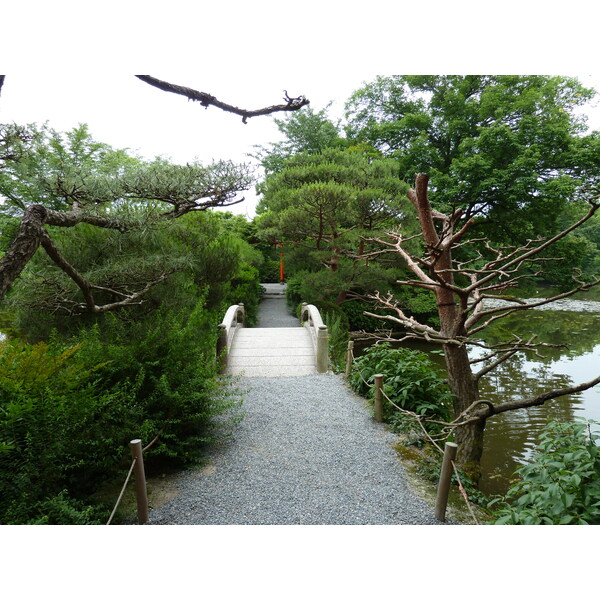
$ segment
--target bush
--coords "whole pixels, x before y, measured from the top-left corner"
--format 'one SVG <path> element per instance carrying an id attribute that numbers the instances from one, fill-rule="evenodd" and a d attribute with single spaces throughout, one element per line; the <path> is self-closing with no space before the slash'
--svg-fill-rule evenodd
<path id="1" fill-rule="evenodd" d="M 345 367 L 346 354 L 349 337 L 347 320 L 343 312 L 339 311 L 339 307 L 334 307 L 338 310 L 327 309 L 323 310 L 319 309 L 324 323 L 328 329 L 328 349 L 331 368 L 336 372 L 343 371 Z"/>
<path id="2" fill-rule="evenodd" d="M 446 383 L 435 371 L 434 365 L 425 353 L 402 348 L 393 349 L 388 342 L 371 346 L 354 362 L 350 377 L 350 384 L 355 391 L 368 398 L 373 398 L 374 374 L 384 375 L 384 391 L 394 403 L 402 408 L 421 415 L 439 420 L 449 420 L 452 395 Z M 405 416 L 384 399 L 384 419 L 398 430 L 404 430 L 406 422 Z M 433 425 L 430 430 L 436 430 Z"/>
<path id="3" fill-rule="evenodd" d="M 139 437 L 146 443 L 161 434 L 154 446 L 145 454 L 149 473 L 158 466 L 193 464 L 199 460 L 208 444 L 217 440 L 239 421 L 239 402 L 228 387 L 215 379 L 216 313 L 204 310 L 203 301 L 190 313 L 159 310 L 142 320 L 108 315 L 101 325 L 83 331 L 68 344 L 57 339 L 34 345 L 5 341 L 0 348 L 0 523 L 49 522 L 96 522 L 97 505 L 89 499 L 102 485 L 123 476 L 129 461 L 128 442 Z"/>
<path id="4" fill-rule="evenodd" d="M 341 309 L 344 313 L 348 322 L 349 331 L 364 331 L 371 332 L 384 329 L 385 330 L 393 329 L 394 325 L 392 322 L 365 315 L 364 312 L 370 312 L 374 314 L 385 314 L 385 311 L 378 310 L 374 305 L 364 301 L 352 300 L 342 304 Z"/>
<path id="5" fill-rule="evenodd" d="M 600 435 L 591 432 L 590 422 L 581 420 L 573 423 L 550 422 L 540 436 L 532 462 L 517 468 L 516 473 L 521 479 L 508 490 L 504 497 L 497 497 L 490 503 L 490 507 L 504 506 L 495 509 L 496 524 L 600 524 L 600 448 L 597 444 Z"/>

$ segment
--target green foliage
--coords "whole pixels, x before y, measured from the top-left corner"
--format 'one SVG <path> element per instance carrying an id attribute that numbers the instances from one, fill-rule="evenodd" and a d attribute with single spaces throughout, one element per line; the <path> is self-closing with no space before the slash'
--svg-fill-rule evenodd
<path id="1" fill-rule="evenodd" d="M 68 516 L 71 507 L 90 503 L 89 498 L 103 484 L 122 475 L 126 465 L 129 441 L 138 437 L 148 442 L 160 433 L 159 439 L 146 454 L 148 469 L 164 464 L 183 465 L 199 460 L 206 446 L 226 434 L 239 421 L 239 402 L 228 387 L 215 379 L 216 324 L 221 315 L 206 311 L 200 301 L 193 311 L 177 313 L 164 308 L 145 319 L 130 321 L 123 317 L 110 316 L 102 324 L 83 331 L 69 345 L 55 339 L 32 346 L 18 342 L 5 342 L 0 345 L 0 438 L 7 447 L 0 455 L 0 522 L 28 522 L 32 519 L 52 522 Z M 63 493 L 61 515 L 39 512 L 53 504 L 47 499 Z M 83 516 L 94 513 L 95 509 L 81 509 Z"/>
<path id="2" fill-rule="evenodd" d="M 83 222 L 71 227 L 46 227 L 61 255 L 89 284 L 96 306 L 112 310 L 89 310 L 81 290 L 43 251 L 37 252 L 14 285 L 0 314 L 0 326 L 11 340 L 0 342 L 0 523 L 100 523 L 108 516 L 107 509 L 92 498 L 101 486 L 122 478 L 129 461 L 128 442 L 135 438 L 158 441 L 145 453 L 148 471 L 164 465 L 188 465 L 200 460 L 207 445 L 226 436 L 240 420 L 240 400 L 225 380 L 216 379 L 215 355 L 217 326 L 229 304 L 244 302 L 250 325 L 255 320 L 259 296 L 259 269 L 264 257 L 251 243 L 256 228 L 243 219 L 204 212 L 201 199 L 218 195 L 218 201 L 226 201 L 252 181 L 247 169 L 221 162 L 205 168 L 198 164 L 174 165 L 160 158 L 149 164 L 93 140 L 84 126 L 65 134 L 33 128 L 17 159 L 10 159 L 0 175 L 0 192 L 7 199 L 0 211 L 0 249 L 12 241 L 22 210 L 34 201 L 54 210 L 90 215 L 111 227 L 100 227 Z M 193 212 L 177 213 L 183 202 Z M 123 299 L 134 295 L 130 304 L 123 305 Z"/>
<path id="3" fill-rule="evenodd" d="M 517 468 L 516 473 L 520 479 L 508 491 L 504 498 L 498 497 L 489 504 L 495 508 L 496 524 L 523 524 L 527 525 L 544 524 L 600 524 L 600 449 L 598 442 L 600 435 L 592 433 L 590 424 L 595 422 L 582 420 L 572 423 L 550 422 L 540 436 L 532 462 Z"/>
<path id="4" fill-rule="evenodd" d="M 269 148 L 257 147 L 258 151 L 256 158 L 260 159 L 263 167 L 267 173 L 273 173 L 281 171 L 287 158 L 297 153 L 318 153 L 327 148 L 343 145 L 340 135 L 339 125 L 332 122 L 327 115 L 327 108 L 315 112 L 311 107 L 307 107 L 302 110 L 288 114 L 284 119 L 273 119 L 280 133 L 284 135 L 284 141 L 271 144 Z"/>
<path id="5" fill-rule="evenodd" d="M 439 420 L 449 420 L 452 396 L 447 385 L 436 372 L 433 364 L 425 353 L 402 348 L 392 348 L 388 342 L 371 346 L 365 350 L 364 354 L 355 360 L 350 376 L 350 384 L 356 392 L 368 398 L 373 398 L 374 374 L 383 374 L 383 390 L 395 404 L 408 411 Z M 406 418 L 384 398 L 384 419 L 399 430 L 405 427 Z"/>
<path id="6" fill-rule="evenodd" d="M 342 291 L 363 285 L 362 279 L 369 276 L 366 261 L 354 258 L 355 254 L 361 256 L 371 249 L 372 245 L 364 240 L 383 228 L 396 226 L 404 218 L 408 203 L 404 196 L 407 187 L 398 177 L 397 164 L 393 161 L 371 158 L 359 152 L 345 151 L 328 148 L 317 154 L 298 154 L 286 160 L 281 171 L 269 176 L 261 186 L 262 198 L 257 209 L 259 215 L 256 221 L 260 236 L 267 241 L 286 241 L 286 270 L 292 276 L 296 270 L 327 271 L 327 286 Z"/>
<path id="7" fill-rule="evenodd" d="M 371 144 L 386 155 L 397 157 L 401 177 L 411 182 L 419 171 L 431 176 L 430 195 L 433 204 L 446 212 L 451 206 L 464 208 L 467 217 L 479 216 L 477 238 L 483 232 L 496 240 L 523 243 L 526 239 L 555 232 L 562 212 L 571 200 L 585 187 L 593 189 L 600 175 L 598 135 L 582 135 L 586 128 L 583 117 L 577 115 L 576 109 L 591 99 L 595 92 L 585 88 L 575 79 L 565 77 L 488 75 L 447 76 L 429 75 L 380 77 L 355 92 L 346 104 L 348 138 Z"/>
<path id="8" fill-rule="evenodd" d="M 372 332 L 383 329 L 386 330 L 393 329 L 392 324 L 388 321 L 378 319 L 364 314 L 364 312 L 369 312 L 375 314 L 385 314 L 371 304 L 367 302 L 359 300 L 353 300 L 344 303 L 341 307 L 348 321 L 350 331 L 361 331 Z"/>
<path id="9" fill-rule="evenodd" d="M 338 311 L 333 310 L 325 311 L 320 310 L 321 317 L 328 330 L 328 346 L 330 366 L 334 372 L 342 372 L 345 368 L 346 353 L 349 338 L 348 333 L 347 320 L 344 314 Z"/>

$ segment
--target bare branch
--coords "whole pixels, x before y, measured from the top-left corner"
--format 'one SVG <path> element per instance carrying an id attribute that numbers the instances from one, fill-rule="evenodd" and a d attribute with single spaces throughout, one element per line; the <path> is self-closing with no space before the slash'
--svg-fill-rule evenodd
<path id="1" fill-rule="evenodd" d="M 502 354 L 497 359 L 493 361 L 488 365 L 472 375 L 475 381 L 476 381 L 494 369 L 519 351 L 518 347 L 507 351 Z"/>
<path id="2" fill-rule="evenodd" d="M 61 254 L 48 235 L 44 230 L 41 236 L 41 243 L 44 249 L 53 262 L 75 282 L 80 289 L 84 297 L 86 307 L 89 312 L 98 312 L 97 307 L 92 294 L 90 285 L 79 273 Z"/>
<path id="3" fill-rule="evenodd" d="M 247 119 L 252 117 L 272 114 L 272 113 L 284 111 L 295 111 L 309 104 L 309 100 L 302 96 L 295 98 L 289 97 L 286 90 L 284 99 L 287 103 L 267 107 L 255 110 L 248 110 L 236 107 L 225 103 L 210 94 L 179 85 L 169 83 L 158 79 L 148 75 L 136 75 L 137 78 L 161 90 L 185 96 L 190 100 L 199 102 L 206 108 L 212 105 L 225 111 L 242 116 L 243 123 L 247 123 Z"/>
<path id="4" fill-rule="evenodd" d="M 594 379 L 585 383 L 547 392 L 539 395 L 532 398 L 507 402 L 494 406 L 493 415 L 517 409 L 543 405 L 547 401 L 558 397 L 577 393 L 584 391 L 600 383 L 600 375 Z"/>
<path id="5" fill-rule="evenodd" d="M 64 301 L 72 305 L 71 315 L 75 308 L 82 308 L 91 313 L 100 313 L 109 311 L 126 306 L 141 304 L 140 298 L 153 287 L 168 277 L 173 271 L 165 272 L 148 282 L 136 292 L 131 292 L 127 294 L 103 287 L 90 284 L 62 255 L 51 239 L 47 232 L 42 231 L 41 238 L 41 243 L 48 255 L 56 265 L 72 279 L 80 289 L 84 297 L 85 303 L 84 305 L 71 301 Z M 103 291 L 107 291 L 122 297 L 122 300 L 101 305 L 97 305 L 91 290 L 96 289 Z"/>
<path id="6" fill-rule="evenodd" d="M 469 329 L 469 334 L 471 335 L 482 330 L 494 321 L 507 315 L 520 310 L 527 310 L 548 304 L 571 296 L 580 291 L 586 291 L 600 284 L 600 279 L 588 283 L 584 283 L 568 291 L 549 298 L 530 303 L 524 303 L 518 299 L 514 299 L 511 301 L 519 302 L 518 306 L 497 307 L 476 312 L 467 320 L 466 325 L 468 329 L 483 318 L 491 315 L 495 315 L 477 328 Z M 494 296 L 486 296 L 491 299 Z"/>

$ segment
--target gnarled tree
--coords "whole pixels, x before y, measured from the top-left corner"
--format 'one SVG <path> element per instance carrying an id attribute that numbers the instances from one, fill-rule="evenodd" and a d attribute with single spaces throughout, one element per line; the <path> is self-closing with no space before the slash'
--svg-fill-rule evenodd
<path id="1" fill-rule="evenodd" d="M 164 280 L 169 273 L 163 270 L 157 273 L 155 278 L 132 283 L 127 291 L 112 289 L 114 300 L 100 305 L 95 298 L 95 291 L 108 291 L 87 281 L 63 255 L 52 239 L 51 227 L 64 228 L 84 224 L 124 232 L 154 221 L 178 218 L 186 214 L 215 207 L 228 207 L 243 201 L 237 194 L 249 188 L 253 181 L 252 168 L 223 161 L 205 167 L 198 164 L 172 165 L 160 160 L 147 164 L 129 159 L 103 145 L 85 139 L 87 131 L 81 137 L 81 129 L 70 134 L 71 148 L 61 147 L 59 136 L 54 132 L 49 135 L 47 148 L 39 145 L 44 132 L 30 132 L 13 127 L 4 127 L 0 133 L 0 194 L 4 199 L 4 214 L 13 220 L 13 240 L 0 260 L 0 300 L 4 297 L 27 264 L 41 245 L 59 268 L 80 288 L 84 301 L 81 306 L 90 312 L 100 312 L 139 301 L 141 296 L 154 285 Z M 162 81 L 150 76 L 137 76 L 141 80 L 163 90 L 185 95 L 206 107 L 213 105 L 223 110 L 242 116 L 244 122 L 251 117 L 283 111 L 295 111 L 310 103 L 305 97 L 291 98 L 286 95 L 286 103 L 255 110 L 241 109 L 219 101 L 212 95 Z M 147 208 L 144 222 L 127 209 L 128 205 Z M 88 159 L 99 154 L 110 159 L 100 168 Z M 5 76 L 0 76 L 0 90 L 5 81 Z M 14 219 L 18 219 L 19 224 L 16 228 Z"/>
<path id="2" fill-rule="evenodd" d="M 494 404 L 479 397 L 479 380 L 517 352 L 523 350 L 538 350 L 544 345 L 533 340 L 514 338 L 503 343 L 489 345 L 477 337 L 487 326 L 509 314 L 543 305 L 589 289 L 600 282 L 598 278 L 588 281 L 578 280 L 569 291 L 529 304 L 503 293 L 525 278 L 538 275 L 545 260 L 544 251 L 590 219 L 600 207 L 600 194 L 589 199 L 589 210 L 582 218 L 551 238 L 531 240 L 519 247 L 494 248 L 486 239 L 466 239 L 466 235 L 474 223 L 473 219 L 464 220 L 462 210 L 456 209 L 450 215 L 432 209 L 428 197 L 428 175 L 418 174 L 415 189 L 409 189 L 408 196 L 417 211 L 424 247 L 424 256 L 417 256 L 406 250 L 407 239 L 399 232 L 390 232 L 389 237 L 376 239 L 387 248 L 376 253 L 392 252 L 402 257 L 415 278 L 397 283 L 431 291 L 436 297 L 440 328 L 420 323 L 401 309 L 392 296 L 372 295 L 373 299 L 392 313 L 383 317 L 374 313 L 370 316 L 399 323 L 405 330 L 404 340 L 420 339 L 443 346 L 448 375 L 448 381 L 454 396 L 454 421 L 449 425 L 459 446 L 457 461 L 476 482 L 479 478 L 486 420 L 502 412 L 539 405 L 553 398 L 587 389 L 600 383 L 600 376 L 582 384 L 507 403 Z M 470 359 L 469 348 L 474 347 L 484 348 L 485 355 Z M 486 306 L 486 298 L 499 298 L 506 301 L 502 306 Z M 464 253 L 466 246 L 478 249 L 474 252 Z M 466 259 L 456 259 L 460 252 Z M 533 270 L 525 271 L 526 266 L 533 266 Z"/>

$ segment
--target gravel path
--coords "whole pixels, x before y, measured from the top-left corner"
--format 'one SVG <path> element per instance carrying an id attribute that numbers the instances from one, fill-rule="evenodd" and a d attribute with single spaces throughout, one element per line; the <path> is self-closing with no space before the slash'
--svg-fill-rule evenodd
<path id="1" fill-rule="evenodd" d="M 265 298 L 261 300 L 258 309 L 257 328 L 266 327 L 299 327 L 300 323 L 299 319 L 288 312 L 286 302 L 284 298 L 280 299 L 276 298 Z"/>
<path id="2" fill-rule="evenodd" d="M 183 474 L 177 483 L 181 493 L 166 505 L 150 512 L 150 524 L 280 524 L 358 524 L 437 524 L 431 508 L 415 496 L 408 487 L 401 464 L 392 446 L 395 436 L 373 420 L 364 403 L 349 390 L 341 377 L 333 375 L 310 375 L 299 377 L 257 378 L 242 380 L 242 386 L 248 390 L 244 401 L 246 416 L 231 442 L 214 450 L 209 457 L 210 465 L 200 470 Z"/>

